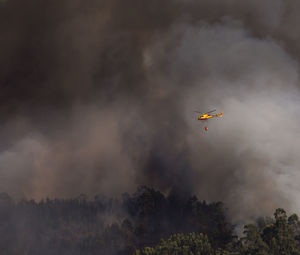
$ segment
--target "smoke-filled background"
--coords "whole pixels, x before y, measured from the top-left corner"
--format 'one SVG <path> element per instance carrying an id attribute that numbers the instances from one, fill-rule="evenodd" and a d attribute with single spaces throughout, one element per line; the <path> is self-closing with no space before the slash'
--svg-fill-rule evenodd
<path id="1" fill-rule="evenodd" d="M 271 214 L 277 206 L 300 212 L 299 188 L 300 168 L 300 93 L 299 72 L 300 44 L 299 21 L 300 2 L 295 0 L 174 0 L 168 1 L 124 0 L 51 0 L 41 1 L 1 0 L 0 5 L 0 120 L 0 191 L 7 192 L 15 198 L 27 197 L 39 200 L 46 197 L 71 197 L 80 194 L 118 196 L 123 192 L 132 192 L 140 185 L 148 185 L 167 193 L 195 194 L 201 199 L 212 201 L 224 201 L 234 222 Z M 203 132 L 204 125 L 194 119 L 194 110 L 207 111 L 213 109 L 224 112 L 224 118 L 217 120 L 208 121 L 209 132 Z"/>

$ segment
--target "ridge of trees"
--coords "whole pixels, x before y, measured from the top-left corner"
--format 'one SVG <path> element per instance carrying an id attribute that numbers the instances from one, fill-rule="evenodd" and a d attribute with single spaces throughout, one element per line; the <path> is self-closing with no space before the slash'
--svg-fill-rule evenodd
<path id="1" fill-rule="evenodd" d="M 122 199 L 108 199 L 98 195 L 93 199 L 88 199 L 84 194 L 74 199 L 48 199 L 37 202 L 33 200 L 24 200 L 16 202 L 4 193 L 0 194 L 0 248 L 1 254 L 29 255 L 42 254 L 70 254 L 75 255 L 80 254 L 139 255 L 182 254 L 195 255 L 210 254 L 217 255 L 250 254 L 299 255 L 300 243 L 300 226 L 297 214 L 287 217 L 286 212 L 280 208 L 275 211 L 274 218 L 261 218 L 254 224 L 245 225 L 244 236 L 238 239 L 234 234 L 233 226 L 227 221 L 224 212 L 224 206 L 221 202 L 211 203 L 201 202 L 194 196 L 184 197 L 180 194 L 172 193 L 166 196 L 160 192 L 148 187 L 140 187 L 133 195 L 123 194 Z"/>
<path id="2" fill-rule="evenodd" d="M 220 248 L 214 249 L 207 235 L 202 234 L 190 233 L 186 235 L 180 234 L 171 235 L 167 240 L 162 239 L 159 244 L 152 247 L 146 247 L 141 250 L 136 250 L 136 255 L 208 255 L 300 255 L 300 223 L 297 215 L 293 214 L 287 218 L 286 212 L 282 208 L 278 208 L 274 214 L 274 219 L 269 219 L 265 220 L 262 218 L 258 220 L 255 224 L 248 224 L 244 226 L 244 236 L 239 239 L 233 236 L 231 242 L 229 242 L 225 248 Z"/>

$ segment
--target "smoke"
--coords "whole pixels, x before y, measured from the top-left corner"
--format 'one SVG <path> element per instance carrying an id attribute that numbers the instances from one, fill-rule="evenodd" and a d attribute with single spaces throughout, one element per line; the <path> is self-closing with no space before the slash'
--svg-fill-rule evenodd
<path id="1" fill-rule="evenodd" d="M 0 189 L 17 197 L 25 196 L 40 199 L 46 197 L 70 197 L 83 193 L 94 195 L 98 193 L 114 196 L 126 191 L 130 192 L 140 185 L 150 185 L 164 192 L 196 193 L 198 197 L 209 201 L 222 200 L 227 204 L 232 219 L 237 222 L 273 212 L 277 206 L 300 212 L 298 180 L 300 162 L 297 153 L 300 149 L 299 134 L 299 73 L 298 60 L 300 56 L 299 39 L 297 32 L 299 3 L 295 1 L 211 1 L 175 0 L 166 2 L 158 1 L 60 1 L 29 1 L 9 0 L 0 2 L 0 82 L 1 86 L 0 131 Z M 203 132 L 203 125 L 193 119 L 195 109 L 203 111 L 215 109 L 225 112 L 222 119 L 208 121 L 209 132 Z"/>

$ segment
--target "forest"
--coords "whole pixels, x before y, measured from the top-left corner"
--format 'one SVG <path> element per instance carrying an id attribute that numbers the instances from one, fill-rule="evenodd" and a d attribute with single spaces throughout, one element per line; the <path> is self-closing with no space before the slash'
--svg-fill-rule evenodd
<path id="1" fill-rule="evenodd" d="M 194 196 L 184 196 L 172 192 L 166 196 L 160 192 L 151 188 L 143 186 L 138 188 L 136 192 L 131 195 L 126 193 L 122 195 L 122 199 L 114 199 L 97 196 L 91 199 L 84 195 L 71 199 L 47 199 L 39 202 L 24 199 L 16 202 L 7 193 L 1 193 L 0 198 L 0 250 L 3 255 L 14 254 L 18 255 L 33 254 L 93 254 L 156 255 L 165 254 L 187 255 L 256 254 L 280 254 L 293 255 L 300 254 L 300 224 L 296 213 L 288 216 L 283 208 L 276 209 L 273 217 L 262 217 L 251 223 L 244 226 L 244 234 L 238 237 L 235 233 L 234 226 L 227 219 L 225 206 L 222 202 L 210 203 L 200 201 Z"/>

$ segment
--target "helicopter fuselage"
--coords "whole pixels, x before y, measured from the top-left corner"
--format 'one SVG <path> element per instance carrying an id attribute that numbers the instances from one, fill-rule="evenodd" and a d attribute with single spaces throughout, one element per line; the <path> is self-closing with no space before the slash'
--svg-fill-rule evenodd
<path id="1" fill-rule="evenodd" d="M 198 117 L 198 120 L 207 120 L 214 117 L 222 117 L 223 116 L 223 112 L 222 112 L 219 114 L 212 115 L 208 114 L 204 114 Z"/>

